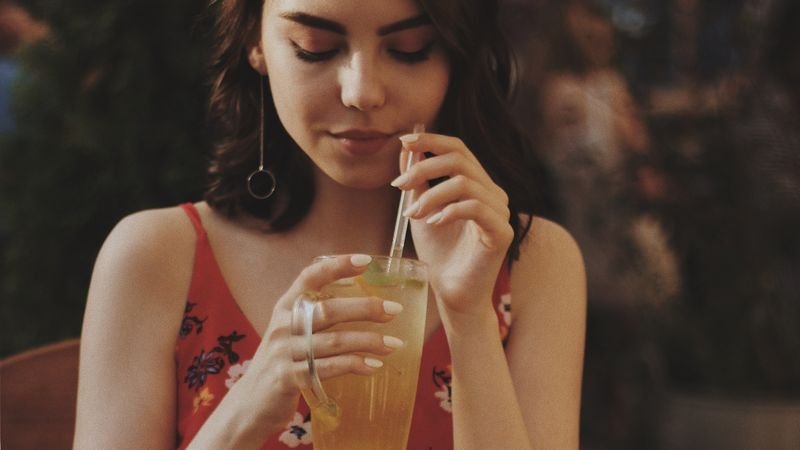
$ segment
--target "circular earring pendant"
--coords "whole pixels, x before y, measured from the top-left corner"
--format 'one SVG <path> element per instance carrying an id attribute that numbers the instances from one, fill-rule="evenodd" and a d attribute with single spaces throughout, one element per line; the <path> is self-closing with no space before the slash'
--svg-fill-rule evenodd
<path id="1" fill-rule="evenodd" d="M 250 195 L 259 200 L 263 200 L 272 196 L 276 188 L 276 179 L 272 172 L 267 169 L 259 168 L 250 174 L 247 179 L 247 188 Z"/>

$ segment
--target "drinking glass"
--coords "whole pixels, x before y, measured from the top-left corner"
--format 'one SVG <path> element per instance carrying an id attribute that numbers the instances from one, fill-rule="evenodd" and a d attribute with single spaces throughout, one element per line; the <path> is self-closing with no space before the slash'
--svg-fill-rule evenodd
<path id="1" fill-rule="evenodd" d="M 293 328 L 297 334 L 304 334 L 306 338 L 306 353 L 313 388 L 302 392 L 312 411 L 312 437 L 315 450 L 406 450 L 415 398 L 423 343 L 428 294 L 428 277 L 426 264 L 413 259 L 402 259 L 385 256 L 373 256 L 366 272 L 356 277 L 339 280 L 326 286 L 316 295 L 302 295 L 296 300 L 293 319 Z M 402 339 L 406 344 L 382 359 L 384 365 L 369 376 L 345 375 L 325 380 L 320 384 L 314 367 L 313 352 L 311 348 L 311 319 L 316 303 L 332 297 L 343 298 L 373 296 L 403 304 L 404 310 L 387 323 L 363 322 L 340 323 L 328 330 L 351 330 L 372 331 Z M 332 256 L 320 256 L 316 262 Z"/>

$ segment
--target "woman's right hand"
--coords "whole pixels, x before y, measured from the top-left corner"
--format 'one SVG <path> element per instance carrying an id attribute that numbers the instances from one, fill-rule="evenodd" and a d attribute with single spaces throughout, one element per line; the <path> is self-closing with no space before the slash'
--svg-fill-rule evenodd
<path id="1" fill-rule="evenodd" d="M 259 424 L 269 424 L 276 431 L 290 421 L 296 411 L 300 390 L 311 388 L 304 336 L 292 334 L 292 314 L 295 300 L 306 292 L 319 292 L 323 287 L 340 279 L 357 276 L 363 273 L 371 259 L 366 255 L 342 255 L 321 260 L 305 268 L 275 306 L 269 325 L 246 373 L 233 388 L 245 389 L 258 415 Z M 362 352 L 383 357 L 403 344 L 398 338 L 367 331 L 324 331 L 339 323 L 358 321 L 387 322 L 403 309 L 399 303 L 374 297 L 356 297 L 352 298 L 331 298 L 319 301 L 314 311 L 313 324 L 313 346 L 316 370 L 322 380 L 346 374 L 370 375 L 383 364 L 379 359 L 363 356 Z"/>

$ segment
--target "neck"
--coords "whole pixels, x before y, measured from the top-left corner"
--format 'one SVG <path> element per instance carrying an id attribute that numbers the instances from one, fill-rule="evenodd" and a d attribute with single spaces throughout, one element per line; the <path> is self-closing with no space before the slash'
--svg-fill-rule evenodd
<path id="1" fill-rule="evenodd" d="M 289 232 L 288 237 L 297 237 L 302 239 L 302 247 L 307 248 L 317 254 L 363 253 L 372 254 L 389 254 L 399 198 L 399 191 L 388 185 L 375 189 L 359 189 L 346 187 L 336 182 L 320 171 L 315 170 L 316 193 L 314 201 L 305 219 Z"/>

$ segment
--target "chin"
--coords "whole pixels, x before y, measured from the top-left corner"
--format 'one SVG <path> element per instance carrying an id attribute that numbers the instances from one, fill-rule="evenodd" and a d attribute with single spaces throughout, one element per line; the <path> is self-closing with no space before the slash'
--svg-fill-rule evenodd
<path id="1" fill-rule="evenodd" d="M 394 173 L 381 173 L 375 170 L 362 172 L 361 171 L 355 172 L 350 170 L 345 173 L 331 173 L 327 175 L 335 182 L 343 186 L 348 188 L 365 190 L 386 189 L 391 188 L 390 183 L 398 174 Z"/>
<path id="2" fill-rule="evenodd" d="M 349 178 L 338 180 L 334 180 L 346 187 L 355 189 L 366 190 L 387 189 L 391 187 L 389 183 L 391 182 L 393 178 L 377 177 L 368 179 L 362 178 L 355 179 L 347 177 Z"/>

